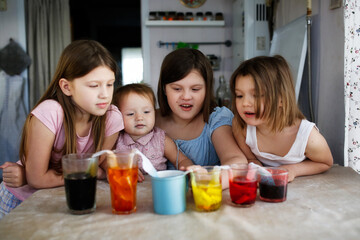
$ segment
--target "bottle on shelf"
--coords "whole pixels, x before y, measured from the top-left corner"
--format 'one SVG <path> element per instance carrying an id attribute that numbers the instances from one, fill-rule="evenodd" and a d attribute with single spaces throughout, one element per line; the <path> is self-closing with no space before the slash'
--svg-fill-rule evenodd
<path id="1" fill-rule="evenodd" d="M 216 100 L 219 107 L 225 106 L 226 107 L 230 109 L 231 107 L 231 93 L 229 84 L 225 81 L 225 79 L 223 75 L 222 74 L 219 78 L 219 86 L 216 91 Z"/>
<path id="2" fill-rule="evenodd" d="M 229 84 L 227 82 L 226 87 L 226 89 L 225 94 L 223 100 L 223 106 L 225 106 L 230 109 L 231 109 L 231 103 L 232 105 L 231 97 L 231 93 Z"/>
<path id="3" fill-rule="evenodd" d="M 223 105 L 224 107 L 224 97 L 226 93 L 226 83 L 223 75 L 222 74 L 219 78 L 219 86 L 216 91 L 216 98 L 218 106 L 222 107 Z"/>

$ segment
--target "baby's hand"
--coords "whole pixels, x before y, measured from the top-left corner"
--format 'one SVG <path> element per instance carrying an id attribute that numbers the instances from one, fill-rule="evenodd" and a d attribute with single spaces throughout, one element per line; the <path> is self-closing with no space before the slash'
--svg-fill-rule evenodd
<path id="1" fill-rule="evenodd" d="M 139 168 L 138 173 L 138 182 L 143 182 L 144 180 L 145 179 L 143 174 L 140 170 Z"/>
<path id="2" fill-rule="evenodd" d="M 26 180 L 25 169 L 24 167 L 16 163 L 10 162 L 5 162 L 4 164 L 0 166 L 3 170 L 3 180 L 6 184 L 7 186 L 12 187 L 18 187 L 22 186 L 26 184 Z"/>

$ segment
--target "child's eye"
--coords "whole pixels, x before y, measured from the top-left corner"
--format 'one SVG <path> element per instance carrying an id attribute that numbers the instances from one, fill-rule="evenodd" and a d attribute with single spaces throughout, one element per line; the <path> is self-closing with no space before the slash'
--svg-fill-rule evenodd
<path id="1" fill-rule="evenodd" d="M 240 95 L 236 95 L 236 98 L 242 98 L 244 96 Z"/>
<path id="2" fill-rule="evenodd" d="M 196 92 L 196 91 L 200 91 L 200 89 L 198 88 L 193 88 L 195 89 L 191 89 Z"/>
<path id="3" fill-rule="evenodd" d="M 95 84 L 93 84 L 88 86 L 91 88 L 95 88 L 99 85 Z"/>
<path id="4" fill-rule="evenodd" d="M 152 111 L 146 110 L 148 111 L 144 111 L 145 114 L 147 114 L 151 112 Z"/>
<path id="5" fill-rule="evenodd" d="M 127 113 L 126 116 L 133 116 L 135 114 L 133 113 Z"/>
<path id="6" fill-rule="evenodd" d="M 115 86 L 113 85 L 115 84 L 111 83 L 106 85 L 109 87 Z"/>

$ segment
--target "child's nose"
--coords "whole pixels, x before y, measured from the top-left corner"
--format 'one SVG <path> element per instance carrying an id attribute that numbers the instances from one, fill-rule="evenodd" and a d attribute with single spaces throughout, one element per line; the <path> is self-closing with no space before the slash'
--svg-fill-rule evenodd
<path id="1" fill-rule="evenodd" d="M 191 92 L 186 90 L 184 90 L 182 96 L 183 99 L 190 99 L 191 97 Z"/>
<path id="2" fill-rule="evenodd" d="M 105 86 L 103 87 L 101 87 L 100 92 L 100 97 L 105 98 L 109 97 L 110 95 L 110 93 L 107 87 Z"/>
<path id="3" fill-rule="evenodd" d="M 252 99 L 249 97 L 243 97 L 243 105 L 246 106 L 251 106 L 252 104 Z"/>
<path id="4" fill-rule="evenodd" d="M 142 120 L 143 119 L 143 115 L 141 113 L 137 113 L 136 116 L 136 120 Z"/>

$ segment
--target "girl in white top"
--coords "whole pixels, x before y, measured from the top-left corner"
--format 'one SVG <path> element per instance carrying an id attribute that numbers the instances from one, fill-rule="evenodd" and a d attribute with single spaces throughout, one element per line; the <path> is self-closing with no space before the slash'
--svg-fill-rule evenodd
<path id="1" fill-rule="evenodd" d="M 307 121 L 299 109 L 297 105 L 291 71 L 286 61 L 283 57 L 277 55 L 273 57 L 262 56 L 253 58 L 243 62 L 235 71 L 230 80 L 231 91 L 233 98 L 232 103 L 234 115 L 233 124 L 233 133 L 238 144 L 249 161 L 260 165 L 271 166 L 280 166 L 289 170 L 289 182 L 298 176 L 317 174 L 327 170 L 333 165 L 333 158 L 327 142 L 319 132 L 314 123 Z"/>

